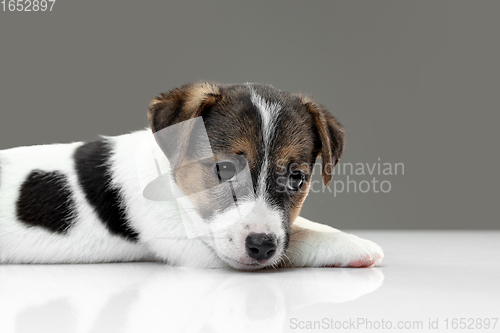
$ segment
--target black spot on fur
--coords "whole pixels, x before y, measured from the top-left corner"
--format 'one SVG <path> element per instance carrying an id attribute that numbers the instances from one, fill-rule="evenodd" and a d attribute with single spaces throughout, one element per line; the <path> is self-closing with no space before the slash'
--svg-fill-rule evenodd
<path id="1" fill-rule="evenodd" d="M 19 220 L 30 226 L 41 227 L 56 233 L 65 234 L 71 226 L 74 219 L 74 214 L 75 206 L 66 176 L 58 172 L 47 172 L 39 170 L 35 170 L 30 174 L 22 185 L 20 191 L 20 195 L 17 204 L 17 215 Z"/>
<path id="2" fill-rule="evenodd" d="M 94 209 L 100 219 L 111 233 L 117 235 L 134 242 L 138 242 L 138 233 L 129 226 L 128 221 L 123 205 L 120 190 L 110 184 L 110 175 L 109 160 L 111 152 L 109 145 L 106 141 L 102 140 L 85 144 L 79 147 L 74 154 L 75 166 L 80 184 L 85 194 L 87 200 Z"/>

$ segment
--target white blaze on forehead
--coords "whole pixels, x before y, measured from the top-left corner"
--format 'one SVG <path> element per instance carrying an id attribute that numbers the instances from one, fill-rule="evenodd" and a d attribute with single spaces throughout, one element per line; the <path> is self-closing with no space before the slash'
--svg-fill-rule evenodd
<path id="1" fill-rule="evenodd" d="M 261 115 L 262 123 L 262 129 L 264 144 L 264 156 L 263 163 L 258 180 L 258 189 L 257 196 L 265 198 L 267 194 L 265 190 L 266 186 L 266 182 L 269 166 L 269 161 L 270 145 L 274 131 L 276 122 L 282 107 L 279 103 L 271 103 L 258 94 L 249 86 L 251 94 L 251 100 Z"/>

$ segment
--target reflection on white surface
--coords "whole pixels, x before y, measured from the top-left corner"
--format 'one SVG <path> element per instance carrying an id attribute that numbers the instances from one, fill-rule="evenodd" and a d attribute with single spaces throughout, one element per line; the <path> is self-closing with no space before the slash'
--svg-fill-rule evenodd
<path id="1" fill-rule="evenodd" d="M 442 232 L 384 231 L 380 232 L 356 232 L 360 236 L 373 240 L 384 247 L 386 257 L 381 268 L 361 269 L 341 269 L 337 268 L 274 270 L 251 272 L 241 272 L 230 270 L 200 270 L 171 267 L 152 263 L 58 266 L 0 266 L 0 333 L 85 333 L 89 332 L 124 333 L 230 332 L 331 332 L 335 331 L 374 332 L 389 331 L 361 326 L 345 330 L 323 328 L 300 330 L 293 324 L 308 325 L 333 321 L 342 322 L 365 320 L 375 323 L 391 322 L 393 332 L 470 332 L 475 330 L 445 327 L 445 321 L 451 322 L 454 318 L 464 318 L 468 321 L 500 318 L 500 267 L 497 263 L 500 253 L 500 232 L 484 231 Z M 420 329 L 395 329 L 400 322 L 407 325 L 422 324 Z M 477 331 L 500 332 L 500 322 L 496 327 Z M 429 322 L 439 323 L 439 329 L 429 329 Z"/>
<path id="2" fill-rule="evenodd" d="M 383 276 L 379 268 L 363 269 L 315 269 L 264 271 L 250 273 L 227 270 L 201 270 L 171 267 L 149 263 L 136 264 L 35 266 L 0 266 L 0 333 L 51 332 L 242 332 L 282 332 L 291 312 L 306 306 L 328 302 L 347 302 L 377 289 L 382 284 Z"/>

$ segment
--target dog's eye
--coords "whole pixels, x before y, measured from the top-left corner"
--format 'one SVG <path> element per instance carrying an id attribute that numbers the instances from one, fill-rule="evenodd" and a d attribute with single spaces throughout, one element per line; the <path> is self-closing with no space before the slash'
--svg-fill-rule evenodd
<path id="1" fill-rule="evenodd" d="M 298 170 L 297 170 L 291 173 L 288 179 L 287 186 L 291 191 L 299 191 L 302 186 L 304 182 L 305 176 L 305 175 L 302 171 Z"/>
<path id="2" fill-rule="evenodd" d="M 236 167 L 232 162 L 218 162 L 220 163 L 216 163 L 216 169 L 217 175 L 220 181 L 228 181 L 232 179 L 233 179 L 237 172 Z"/>

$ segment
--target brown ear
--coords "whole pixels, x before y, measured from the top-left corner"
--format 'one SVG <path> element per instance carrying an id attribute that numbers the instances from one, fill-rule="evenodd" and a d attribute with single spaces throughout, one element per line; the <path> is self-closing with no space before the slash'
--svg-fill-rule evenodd
<path id="1" fill-rule="evenodd" d="M 150 102 L 149 107 L 148 116 L 153 132 L 157 132 L 169 126 L 200 116 L 206 108 L 212 106 L 219 101 L 222 96 L 221 87 L 214 83 L 202 82 L 184 85 L 180 88 L 176 88 L 155 98 Z"/>
<path id="2" fill-rule="evenodd" d="M 150 102 L 149 107 L 148 116 L 151 128 L 155 136 L 157 143 L 170 161 L 172 169 L 178 168 L 183 158 L 188 146 L 190 137 L 193 130 L 193 126 L 203 126 L 202 122 L 185 122 L 203 115 L 202 114 L 219 102 L 222 97 L 222 88 L 214 83 L 200 82 L 198 83 L 190 84 L 174 89 L 155 98 Z M 204 127 L 198 130 L 204 130 Z M 164 130 L 168 127 L 168 131 Z"/>
<path id="3" fill-rule="evenodd" d="M 333 169 L 337 164 L 343 154 L 345 147 L 345 131 L 342 125 L 321 105 L 315 102 L 311 99 L 307 97 L 301 96 L 300 98 L 302 102 L 311 113 L 314 125 L 319 135 L 321 142 L 322 172 L 323 180 L 326 187 L 330 184 L 332 177 Z"/>

